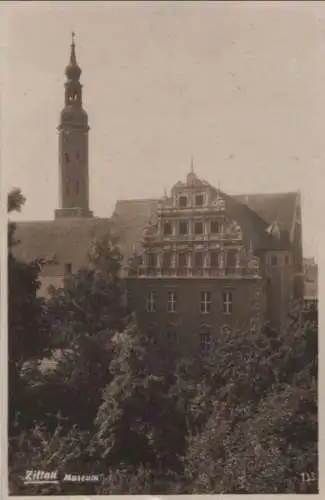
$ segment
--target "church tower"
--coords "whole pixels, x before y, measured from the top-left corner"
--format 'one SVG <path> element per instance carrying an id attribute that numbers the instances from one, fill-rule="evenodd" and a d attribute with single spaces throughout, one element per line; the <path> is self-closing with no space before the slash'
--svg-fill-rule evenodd
<path id="1" fill-rule="evenodd" d="M 66 68 L 65 73 L 67 79 L 65 83 L 65 106 L 60 115 L 60 123 L 58 127 L 59 139 L 59 193 L 60 207 L 55 213 L 55 218 L 88 217 L 92 217 L 92 213 L 89 209 L 89 183 L 88 160 L 88 134 L 89 130 L 87 114 L 82 105 L 82 86 L 80 82 L 81 70 L 77 63 L 75 46 L 74 33 L 72 33 L 72 41 L 71 46 L 70 61 Z"/>

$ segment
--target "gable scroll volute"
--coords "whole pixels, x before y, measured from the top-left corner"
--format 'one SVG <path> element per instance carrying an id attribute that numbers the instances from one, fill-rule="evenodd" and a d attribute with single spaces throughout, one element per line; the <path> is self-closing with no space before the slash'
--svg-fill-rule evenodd
<path id="1" fill-rule="evenodd" d="M 241 228 L 237 222 L 238 221 L 233 220 L 231 221 L 226 221 L 225 228 L 225 235 L 231 239 L 236 240 L 242 240 L 243 238 L 243 233 Z"/>

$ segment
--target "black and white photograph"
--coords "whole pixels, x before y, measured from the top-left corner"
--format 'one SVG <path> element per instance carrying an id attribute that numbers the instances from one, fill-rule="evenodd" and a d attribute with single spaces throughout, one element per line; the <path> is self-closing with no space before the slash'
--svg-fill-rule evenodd
<path id="1" fill-rule="evenodd" d="M 6 337 L 2 383 L 6 386 L 7 494 L 11 496 L 124 495 L 319 494 L 318 432 L 318 270 L 323 219 L 319 202 L 324 198 L 325 160 L 325 2 L 200 1 L 40 2 L 4 2 L 0 5 L 1 91 L 1 187 L 6 206 L 7 255 L 2 256 L 6 293 L 1 293 L 2 334 Z"/>

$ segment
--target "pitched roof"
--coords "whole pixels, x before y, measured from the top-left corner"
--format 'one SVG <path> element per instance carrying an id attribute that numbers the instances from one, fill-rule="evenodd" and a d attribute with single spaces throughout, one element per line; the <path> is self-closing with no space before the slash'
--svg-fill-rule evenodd
<path id="1" fill-rule="evenodd" d="M 260 194 L 236 195 L 234 198 L 246 205 L 268 223 L 270 224 L 273 222 L 278 221 L 282 229 L 290 232 L 294 221 L 297 202 L 299 202 L 299 192 L 286 192 L 288 193 Z"/>
<path id="2" fill-rule="evenodd" d="M 65 219 L 63 218 L 50 221 L 17 222 L 16 226 L 15 239 L 21 243 L 14 247 L 14 252 L 17 257 L 26 261 L 30 261 L 40 257 L 47 260 L 54 259 L 62 263 L 73 262 L 75 266 L 81 267 L 87 263 L 89 249 L 91 241 L 102 237 L 108 234 L 111 228 L 111 223 L 110 219 L 93 218 L 77 218 Z"/>
<path id="3" fill-rule="evenodd" d="M 119 238 L 119 245 L 122 253 L 126 259 L 133 254 L 134 249 L 139 249 L 142 242 L 143 232 L 150 218 L 154 217 L 157 210 L 160 199 L 141 199 L 139 200 L 118 200 L 116 203 L 112 218 L 112 222 Z"/>
<path id="4" fill-rule="evenodd" d="M 52 259 L 56 258 L 57 262 L 73 263 L 74 267 L 81 267 L 87 263 L 89 246 L 92 240 L 111 234 L 117 235 L 119 239 L 118 243 L 126 261 L 135 249 L 139 249 L 142 242 L 144 229 L 150 219 L 154 217 L 161 199 L 134 199 L 132 200 L 117 200 L 112 218 L 84 218 L 58 219 L 51 221 L 18 222 L 15 237 L 22 242 L 14 248 L 15 254 L 23 260 L 30 261 L 36 258 Z M 289 244 L 288 234 L 293 224 L 298 193 L 281 193 L 279 194 L 260 194 L 233 196 L 223 195 L 232 201 L 232 212 L 235 219 L 252 238 L 254 247 L 262 248 L 281 248 Z M 278 240 L 267 233 L 266 228 L 277 219 L 282 230 L 281 238 Z"/>
<path id="5" fill-rule="evenodd" d="M 294 208 L 296 201 L 296 193 L 270 195 L 266 195 L 266 201 L 263 205 L 263 194 L 253 195 L 231 196 L 224 194 L 231 202 L 232 209 L 231 213 L 240 225 L 245 229 L 252 239 L 253 246 L 262 249 L 274 249 L 287 248 L 289 244 L 289 237 L 288 232 L 291 228 L 294 215 Z M 154 217 L 160 201 L 160 199 L 141 199 L 137 200 L 118 200 L 114 210 L 112 220 L 118 228 L 118 232 L 121 238 L 121 250 L 126 259 L 132 254 L 133 249 L 139 249 L 142 241 L 143 233 L 144 229 L 150 218 Z M 275 213 L 282 229 L 280 239 L 278 240 L 267 233 L 268 226 L 276 219 L 272 218 Z M 256 210 L 252 209 L 253 204 Z"/>

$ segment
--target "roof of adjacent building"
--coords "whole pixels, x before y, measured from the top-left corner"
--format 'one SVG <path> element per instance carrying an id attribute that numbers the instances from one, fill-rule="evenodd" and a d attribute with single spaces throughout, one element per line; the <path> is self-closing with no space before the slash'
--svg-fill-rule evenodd
<path id="1" fill-rule="evenodd" d="M 54 259 L 60 262 L 73 262 L 74 267 L 81 267 L 87 263 L 90 244 L 93 240 L 102 238 L 108 234 L 118 235 L 120 249 L 126 260 L 136 250 L 141 247 L 144 228 L 155 215 L 161 199 L 133 199 L 117 201 L 111 218 L 84 218 L 58 219 L 51 221 L 44 221 L 22 222 L 17 223 L 16 237 L 20 242 L 15 249 L 15 254 L 20 258 L 26 261 L 30 261 L 36 258 Z M 289 244 L 289 234 L 295 219 L 295 213 L 299 192 L 291 193 L 260 194 L 233 196 L 223 195 L 230 200 L 231 211 L 238 224 L 243 227 L 243 231 L 249 233 L 254 247 L 261 249 L 286 248 Z M 267 232 L 267 228 L 275 221 L 279 224 L 281 235 L 280 239 L 274 238 Z"/>
<path id="2" fill-rule="evenodd" d="M 253 211 L 257 213 L 260 217 L 270 224 L 275 221 L 279 222 L 282 229 L 290 232 L 295 219 L 297 203 L 300 203 L 300 192 L 285 192 L 287 193 L 263 194 L 236 195 L 234 198 L 246 205 Z"/>
<path id="3" fill-rule="evenodd" d="M 86 265 L 91 242 L 101 238 L 108 234 L 111 229 L 111 223 L 110 219 L 91 218 L 75 218 L 67 219 L 63 218 L 50 221 L 42 221 L 22 222 L 16 223 L 15 239 L 20 243 L 15 246 L 14 252 L 16 256 L 27 262 L 38 258 L 65 263 L 73 263 L 77 268 Z"/>

